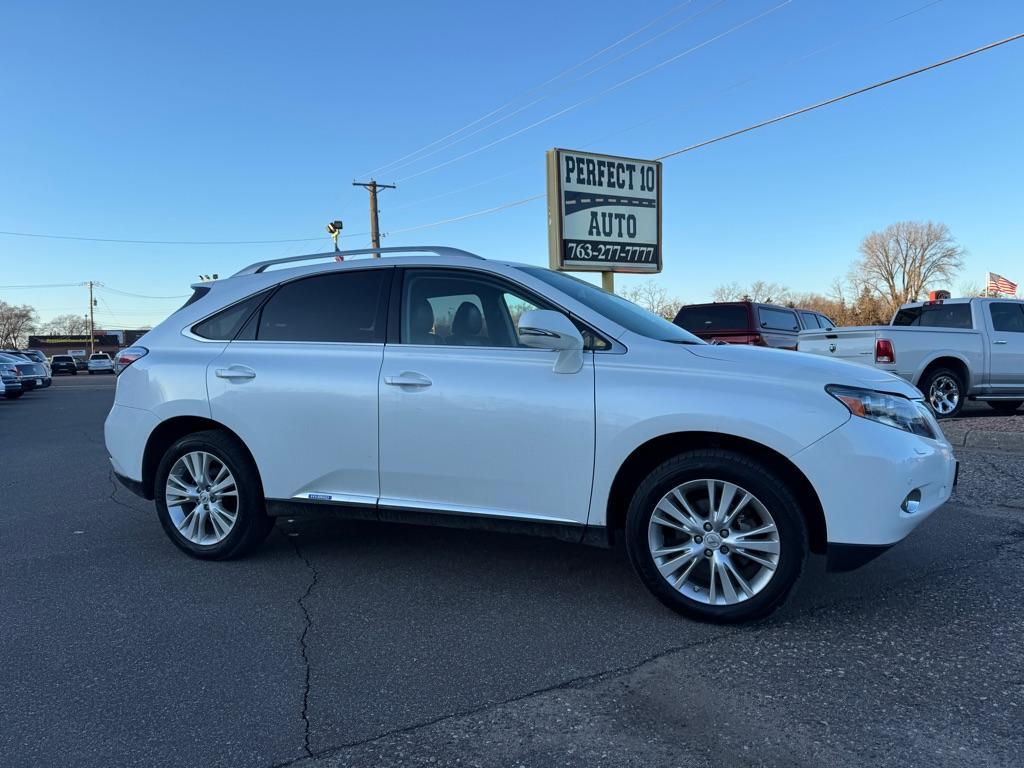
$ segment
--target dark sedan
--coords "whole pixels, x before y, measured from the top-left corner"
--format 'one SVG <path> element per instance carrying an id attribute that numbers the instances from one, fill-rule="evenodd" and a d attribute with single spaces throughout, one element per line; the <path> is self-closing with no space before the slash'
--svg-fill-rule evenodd
<path id="1" fill-rule="evenodd" d="M 39 388 L 45 388 L 51 386 L 52 380 L 44 365 L 34 362 L 23 357 L 7 354 L 0 354 L 0 362 L 13 364 L 17 370 L 21 378 L 23 390 L 27 392 Z"/>
<path id="2" fill-rule="evenodd" d="M 15 364 L 0 359 L 0 381 L 3 385 L 0 389 L 6 399 L 18 399 L 23 393 L 23 388 L 21 379 Z"/>
<path id="3" fill-rule="evenodd" d="M 77 375 L 78 370 L 75 359 L 69 355 L 54 355 L 51 360 L 51 371 L 54 376 L 64 373 L 72 375 Z"/>

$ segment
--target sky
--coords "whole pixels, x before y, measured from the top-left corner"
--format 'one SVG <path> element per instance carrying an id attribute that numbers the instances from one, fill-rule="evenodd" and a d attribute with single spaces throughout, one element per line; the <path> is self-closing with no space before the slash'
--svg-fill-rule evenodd
<path id="1" fill-rule="evenodd" d="M 548 265 L 547 216 L 543 199 L 438 226 L 417 227 L 501 206 L 545 192 L 545 151 L 555 146 L 650 158 L 1024 31 L 1024 3 L 1007 0 L 690 0 L 556 0 L 515 2 L 221 3 L 38 2 L 13 0 L 0 7 L 0 231 L 127 240 L 194 241 L 310 240 L 243 245 L 136 244 L 0 235 L 0 300 L 35 305 L 41 319 L 88 309 L 85 287 L 11 288 L 98 281 L 97 327 L 118 328 L 155 324 L 179 305 L 201 273 L 231 274 L 252 261 L 331 249 L 324 224 L 339 217 L 345 224 L 344 248 L 368 246 L 368 194 L 351 182 L 372 177 L 399 186 L 380 195 L 383 245 L 451 245 L 489 257 Z M 665 161 L 663 172 L 663 273 L 655 279 L 686 303 L 707 300 L 717 284 L 766 280 L 800 291 L 825 291 L 846 273 L 864 236 L 899 220 L 940 220 L 969 253 L 957 284 L 982 283 L 988 270 L 1024 282 L 1024 40 L 818 111 Z M 647 278 L 618 275 L 620 290 Z"/>

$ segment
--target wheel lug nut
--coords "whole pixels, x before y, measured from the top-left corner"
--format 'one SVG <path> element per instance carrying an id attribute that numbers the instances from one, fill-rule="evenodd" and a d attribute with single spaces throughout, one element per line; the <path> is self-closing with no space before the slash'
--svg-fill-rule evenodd
<path id="1" fill-rule="evenodd" d="M 713 553 L 711 549 L 705 549 L 704 552 L 705 557 L 709 557 L 708 558 L 712 557 Z"/>
<path id="2" fill-rule="evenodd" d="M 729 529 L 722 529 L 719 534 L 723 537 L 728 537 L 729 533 Z"/>
<path id="3" fill-rule="evenodd" d="M 708 522 L 703 525 L 704 530 L 710 532 L 713 528 L 712 523 Z"/>
<path id="4" fill-rule="evenodd" d="M 703 539 L 703 537 L 698 535 L 694 537 L 694 541 L 698 544 L 702 543 Z"/>
<path id="5" fill-rule="evenodd" d="M 720 551 L 724 554 L 727 554 L 729 551 L 728 547 L 724 545 L 720 547 Z"/>

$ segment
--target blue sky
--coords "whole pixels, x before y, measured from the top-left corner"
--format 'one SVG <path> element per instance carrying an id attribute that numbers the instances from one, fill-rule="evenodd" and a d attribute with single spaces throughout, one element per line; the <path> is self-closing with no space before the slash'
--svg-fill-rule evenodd
<path id="1" fill-rule="evenodd" d="M 396 231 L 496 206 L 544 192 L 544 151 L 555 146 L 652 157 L 1024 30 L 1024 3 L 990 0 L 794 1 L 602 97 L 609 87 L 776 7 L 783 0 L 653 0 L 637 3 L 579 0 L 495 4 L 462 2 L 290 3 L 40 3 L 23 0 L 0 9 L 0 230 L 145 240 L 255 240 L 324 237 L 318 242 L 233 246 L 133 245 L 0 236 L 0 286 L 99 280 L 114 289 L 149 296 L 182 296 L 200 272 L 229 273 L 254 260 L 330 248 L 323 224 L 338 216 L 346 222 L 347 248 L 367 245 L 367 198 L 350 183 L 502 106 L 506 119 L 418 162 L 384 168 L 376 177 L 400 185 L 380 198 L 385 245 L 447 244 L 495 257 L 547 264 L 546 208 L 543 201 L 421 231 Z M 988 269 L 1024 281 L 1023 41 L 790 121 L 665 162 L 664 175 L 664 286 L 685 301 L 704 301 L 721 282 L 767 279 L 800 290 L 824 290 L 845 273 L 864 234 L 901 219 L 944 221 L 970 253 L 960 282 L 980 282 Z M 180 302 L 100 291 L 99 325 L 121 327 L 156 322 Z M 86 309 L 84 288 L 0 289 L 0 300 L 36 305 L 42 317 Z M 540 85 L 657 18 L 648 28 L 539 89 Z M 591 101 L 509 138 L 504 137 L 591 97 Z M 618 286 L 632 285 L 638 278 L 619 276 Z"/>

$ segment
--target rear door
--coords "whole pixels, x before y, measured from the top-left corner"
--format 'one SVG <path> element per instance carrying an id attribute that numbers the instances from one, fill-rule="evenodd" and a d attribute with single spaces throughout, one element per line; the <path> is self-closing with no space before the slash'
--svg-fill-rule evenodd
<path id="1" fill-rule="evenodd" d="M 379 493 L 377 381 L 383 356 L 388 298 L 394 267 L 380 266 L 327 272 L 283 283 L 250 314 L 238 335 L 208 367 L 207 378 L 212 417 L 237 433 L 249 448 L 261 472 L 266 497 L 277 499 L 307 499 L 373 506 Z M 192 329 L 202 333 L 202 323 Z"/>
<path id="2" fill-rule="evenodd" d="M 988 305 L 988 320 L 991 324 L 990 379 L 993 394 L 1004 392 L 1024 392 L 1024 303 L 1011 301 L 990 301 Z"/>
<path id="3" fill-rule="evenodd" d="M 797 335 L 800 330 L 800 323 L 794 310 L 761 305 L 755 308 L 759 330 L 765 342 L 766 346 L 778 348 L 797 349 Z"/>

